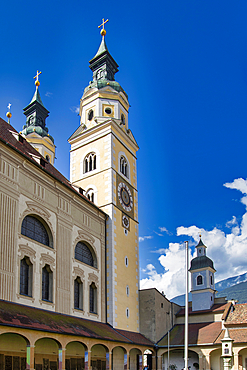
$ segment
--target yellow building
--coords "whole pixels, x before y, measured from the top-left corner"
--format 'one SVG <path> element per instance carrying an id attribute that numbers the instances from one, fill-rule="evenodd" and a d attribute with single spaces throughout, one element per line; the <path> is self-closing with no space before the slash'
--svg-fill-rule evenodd
<path id="1" fill-rule="evenodd" d="M 108 50 L 105 41 L 105 32 L 103 28 L 101 44 L 95 56 L 90 62 L 90 68 L 93 73 L 93 79 L 85 89 L 80 102 L 80 126 L 69 139 L 71 146 L 71 170 L 70 179 L 73 185 L 82 188 L 86 196 L 108 215 L 106 227 L 107 273 L 107 322 L 117 328 L 139 331 L 139 314 L 138 295 L 139 273 L 138 232 L 138 207 L 137 184 L 136 154 L 138 146 L 129 127 L 128 116 L 129 104 L 127 94 L 114 78 L 115 74 L 118 70 L 118 66 Z"/>
<path id="2" fill-rule="evenodd" d="M 0 370 L 123 370 L 142 370 L 144 357 L 155 368 L 154 344 L 138 332 L 138 243 L 136 161 L 137 144 L 128 127 L 128 98 L 118 83 L 113 79 L 117 66 L 107 49 L 103 38 L 99 51 L 90 63 L 94 74 L 94 80 L 86 90 L 81 101 L 81 126 L 71 138 L 71 176 L 73 183 L 67 180 L 53 165 L 55 154 L 54 139 L 47 133 L 46 120 L 49 113 L 43 104 L 39 92 L 38 71 L 35 77 L 36 89 L 32 100 L 24 110 L 26 122 L 20 134 L 11 125 L 0 118 L 0 326 Z M 9 111 L 7 117 L 12 118 Z M 99 74 L 99 64 L 102 68 Z"/>

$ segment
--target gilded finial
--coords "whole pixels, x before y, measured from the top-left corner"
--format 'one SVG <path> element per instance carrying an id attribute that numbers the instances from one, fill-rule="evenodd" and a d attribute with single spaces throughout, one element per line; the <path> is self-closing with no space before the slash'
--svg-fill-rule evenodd
<path id="1" fill-rule="evenodd" d="M 201 238 L 201 234 L 199 234 L 200 239 Z"/>
<path id="2" fill-rule="evenodd" d="M 7 111 L 6 115 L 8 119 L 8 123 L 10 123 L 10 119 L 12 116 L 11 112 L 10 111 L 11 104 L 9 103 L 7 107 L 8 109 L 8 113 Z"/>
<path id="3" fill-rule="evenodd" d="M 34 75 L 34 79 L 36 79 L 35 82 L 36 87 L 38 87 L 40 84 L 39 79 L 39 75 L 43 72 L 40 71 L 39 73 L 37 69 L 37 73 L 35 77 Z"/>
<path id="4" fill-rule="evenodd" d="M 104 25 L 109 21 L 107 18 L 106 22 L 103 17 L 102 22 L 103 23 L 99 26 L 97 27 L 100 28 L 102 26 L 103 27 L 100 32 L 103 37 L 106 35 L 106 31 L 104 27 Z"/>

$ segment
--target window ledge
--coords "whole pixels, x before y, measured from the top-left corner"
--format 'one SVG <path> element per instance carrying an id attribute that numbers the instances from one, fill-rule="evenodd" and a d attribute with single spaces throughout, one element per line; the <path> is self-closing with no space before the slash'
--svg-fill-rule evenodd
<path id="1" fill-rule="evenodd" d="M 55 307 L 55 306 L 54 302 L 50 301 L 42 300 L 42 299 L 39 301 L 41 305 L 44 304 L 49 305 L 53 307 Z"/>
<path id="2" fill-rule="evenodd" d="M 99 314 L 93 312 L 89 312 L 88 315 L 89 315 L 99 318 Z"/>
<path id="3" fill-rule="evenodd" d="M 77 312 L 81 314 L 85 314 L 85 311 L 83 309 L 77 308 L 73 308 L 73 312 L 76 313 L 77 313 Z"/>
<path id="4" fill-rule="evenodd" d="M 35 300 L 35 298 L 24 294 L 17 294 L 17 298 L 20 299 L 22 298 L 32 301 L 33 304 Z"/>

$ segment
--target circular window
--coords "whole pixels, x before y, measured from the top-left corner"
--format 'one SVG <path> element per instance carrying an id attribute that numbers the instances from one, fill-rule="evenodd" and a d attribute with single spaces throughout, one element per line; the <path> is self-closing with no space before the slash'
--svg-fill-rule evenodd
<path id="1" fill-rule="evenodd" d="M 90 122 L 93 118 L 94 116 L 94 114 L 93 110 L 90 110 L 88 114 L 88 119 Z"/>
<path id="2" fill-rule="evenodd" d="M 106 107 L 105 109 L 105 113 L 110 114 L 112 113 L 112 111 L 110 107 Z"/>

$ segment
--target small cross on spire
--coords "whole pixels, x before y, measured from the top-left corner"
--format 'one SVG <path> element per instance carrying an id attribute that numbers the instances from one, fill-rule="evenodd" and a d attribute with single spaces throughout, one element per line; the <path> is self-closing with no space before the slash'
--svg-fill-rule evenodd
<path id="1" fill-rule="evenodd" d="M 38 87 L 40 84 L 39 80 L 39 76 L 42 72 L 40 70 L 40 73 L 37 69 L 37 73 L 35 77 L 34 75 L 34 79 L 37 79 L 35 81 L 35 85 Z"/>
<path id="2" fill-rule="evenodd" d="M 103 17 L 102 22 L 103 23 L 99 26 L 98 27 L 98 28 L 103 27 L 100 32 L 103 37 L 106 35 L 106 31 L 104 27 L 104 25 L 109 21 L 107 18 L 106 22 Z"/>

